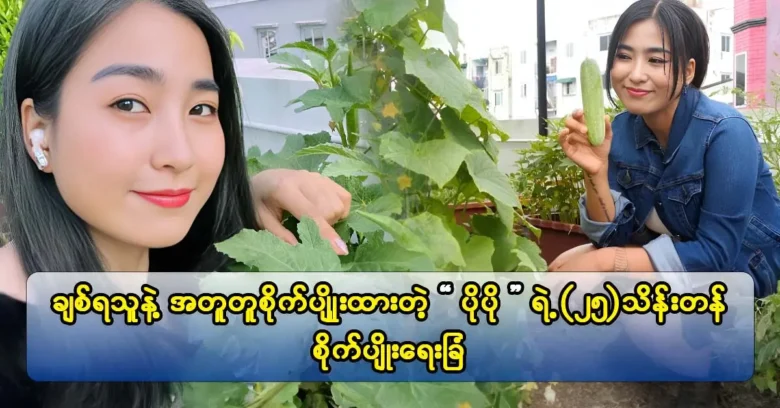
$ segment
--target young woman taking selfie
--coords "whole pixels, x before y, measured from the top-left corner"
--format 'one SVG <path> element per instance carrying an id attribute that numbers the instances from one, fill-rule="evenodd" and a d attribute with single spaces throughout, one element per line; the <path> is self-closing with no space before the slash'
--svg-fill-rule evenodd
<path id="1" fill-rule="evenodd" d="M 35 272 L 154 271 L 218 271 L 226 261 L 213 246 L 244 228 L 264 228 L 293 244 L 296 238 L 279 223 L 282 210 L 314 218 L 337 253 L 345 254 L 347 249 L 330 225 L 348 215 L 351 196 L 335 183 L 314 173 L 285 170 L 264 171 L 250 180 L 245 164 L 236 76 L 225 30 L 203 1 L 163 0 L 27 0 L 12 39 L 3 75 L 2 143 L 0 147 L 0 186 L 10 223 L 11 242 L 0 249 L 0 407 L 156 408 L 170 406 L 175 387 L 171 384 L 75 383 L 32 383 L 25 371 L 25 321 L 26 277 Z"/>
<path id="2" fill-rule="evenodd" d="M 747 272 L 753 277 L 755 296 L 763 297 L 775 292 L 780 274 L 780 203 L 769 167 L 764 161 L 759 141 L 749 122 L 733 107 L 711 99 L 700 90 L 708 70 L 709 42 L 706 28 L 694 11 L 682 2 L 673 0 L 638 0 L 620 16 L 611 37 L 607 63 L 606 88 L 614 91 L 626 109 L 611 122 L 606 118 L 606 136 L 603 144 L 595 148 L 589 143 L 582 111 L 573 112 L 560 134 L 560 142 L 566 155 L 584 170 L 586 191 L 580 202 L 581 226 L 592 242 L 565 252 L 550 264 L 549 271 L 594 271 L 657 272 L 663 280 L 685 284 L 682 272 Z M 717 407 L 716 383 L 683 383 L 676 407 Z M 708 361 L 707 348 L 689 346 L 684 340 L 679 343 L 684 352 Z M 652 349 L 640 334 L 634 333 L 631 339 L 641 348 Z"/>
<path id="3" fill-rule="evenodd" d="M 596 148 L 589 144 L 582 111 L 577 111 L 568 119 L 559 137 L 565 154 L 582 168 L 586 175 L 586 192 L 580 202 L 581 225 L 594 244 L 581 247 L 563 254 L 551 264 L 550 269 L 556 271 L 596 271 L 719 272 L 738 271 L 750 273 L 754 277 L 756 296 L 765 296 L 775 291 L 780 274 L 780 203 L 770 170 L 763 158 L 760 144 L 749 122 L 734 108 L 711 99 L 699 90 L 707 72 L 709 57 L 709 42 L 705 26 L 692 9 L 678 1 L 641 0 L 632 4 L 620 18 L 612 34 L 607 65 L 607 88 L 612 88 L 627 110 L 608 123 L 605 142 Z"/>

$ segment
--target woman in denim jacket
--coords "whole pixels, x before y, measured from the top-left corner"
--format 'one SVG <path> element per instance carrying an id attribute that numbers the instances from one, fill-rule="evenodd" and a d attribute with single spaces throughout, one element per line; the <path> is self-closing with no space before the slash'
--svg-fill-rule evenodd
<path id="1" fill-rule="evenodd" d="M 549 271 L 603 271 L 658 272 L 661 279 L 675 282 L 674 288 L 690 286 L 683 272 L 746 272 L 753 276 L 755 296 L 763 297 L 775 292 L 780 274 L 780 203 L 770 170 L 763 158 L 760 144 L 749 122 L 734 108 L 709 98 L 699 90 L 707 73 L 709 58 L 709 40 L 705 26 L 694 11 L 680 1 L 640 0 L 631 5 L 618 20 L 611 37 L 607 62 L 606 89 L 612 87 L 627 111 L 617 115 L 612 123 L 606 118 L 606 136 L 603 144 L 594 147 L 589 143 L 582 111 L 576 111 L 566 122 L 566 128 L 560 132 L 560 142 L 566 155 L 585 171 L 586 192 L 580 201 L 581 226 L 592 242 L 564 253 L 550 264 Z M 717 407 L 716 390 L 712 383 L 686 383 L 677 400 L 677 407 Z M 689 350 L 700 349 L 680 343 Z M 626 358 L 640 358 L 635 352 Z"/>
<path id="2" fill-rule="evenodd" d="M 763 297 L 775 292 L 780 274 L 780 203 L 770 170 L 763 158 L 760 144 L 749 122 L 733 107 L 710 99 L 699 90 L 706 75 L 709 59 L 709 40 L 705 26 L 692 9 L 677 1 L 641 0 L 630 6 L 620 18 L 612 34 L 608 53 L 606 87 L 612 87 L 627 111 L 617 115 L 610 125 L 608 118 L 605 142 L 596 148 L 588 143 L 582 111 L 576 111 L 568 120 L 559 137 L 565 154 L 586 172 L 586 192 L 580 201 L 581 226 L 593 243 L 564 253 L 550 265 L 550 271 L 746 272 L 753 276 L 756 296 Z"/>

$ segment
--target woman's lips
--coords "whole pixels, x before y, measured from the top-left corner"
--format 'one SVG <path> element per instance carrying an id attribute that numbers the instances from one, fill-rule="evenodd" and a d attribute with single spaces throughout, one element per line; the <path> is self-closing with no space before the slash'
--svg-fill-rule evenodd
<path id="1" fill-rule="evenodd" d="M 647 95 L 651 92 L 650 91 L 634 88 L 629 88 L 627 87 L 626 89 L 629 94 L 634 97 L 642 97 Z"/>
<path id="2" fill-rule="evenodd" d="M 189 201 L 192 189 L 180 189 L 178 190 L 165 190 L 144 192 L 134 191 L 138 195 L 148 201 L 163 208 L 179 208 L 184 206 Z"/>

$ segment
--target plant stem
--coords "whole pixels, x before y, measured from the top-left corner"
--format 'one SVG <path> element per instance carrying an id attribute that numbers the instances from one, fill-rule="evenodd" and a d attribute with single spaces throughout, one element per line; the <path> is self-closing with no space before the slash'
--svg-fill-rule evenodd
<path id="1" fill-rule="evenodd" d="M 345 147 L 349 147 L 348 141 L 346 135 L 344 131 L 344 127 L 342 123 L 337 123 L 336 126 L 338 132 L 340 136 L 342 145 Z"/>
<path id="2" fill-rule="evenodd" d="M 348 146 L 351 150 L 355 147 L 359 139 L 358 130 L 358 109 L 354 107 L 348 111 L 346 115 L 346 133 Z M 351 49 L 348 54 L 347 72 L 347 76 L 350 77 L 353 75 L 353 54 Z"/>
<path id="3" fill-rule="evenodd" d="M 419 45 L 423 45 L 426 39 L 427 35 L 428 31 L 429 33 L 429 28 L 426 28 L 425 32 L 424 32 L 422 37 L 419 43 Z"/>
<path id="4" fill-rule="evenodd" d="M 277 383 L 270 387 L 261 397 L 245 406 L 245 408 L 260 408 L 267 403 L 277 395 L 288 384 L 283 382 L 281 383 Z"/>

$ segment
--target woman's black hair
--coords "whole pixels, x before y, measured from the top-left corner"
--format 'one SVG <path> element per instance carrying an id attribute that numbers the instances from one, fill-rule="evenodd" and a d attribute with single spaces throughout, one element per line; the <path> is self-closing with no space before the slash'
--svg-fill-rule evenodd
<path id="1" fill-rule="evenodd" d="M 695 88 L 700 88 L 706 76 L 710 56 L 709 37 L 705 26 L 694 10 L 678 0 L 638 0 L 630 5 L 619 18 L 612 32 L 608 52 L 605 85 L 608 90 L 612 89 L 610 75 L 618 46 L 625 36 L 630 27 L 636 23 L 650 19 L 654 20 L 659 26 L 663 34 L 663 47 L 670 46 L 672 67 L 672 90 L 677 88 L 681 72 L 692 57 L 696 63 L 694 77 L 689 85 Z M 611 92 L 607 92 L 610 102 L 616 105 Z M 673 94 L 669 97 L 672 99 L 678 95 Z"/>
<path id="2" fill-rule="evenodd" d="M 4 200 L 13 242 L 27 274 L 38 272 L 92 272 L 104 270 L 104 265 L 84 222 L 68 208 L 58 190 L 52 175 L 39 171 L 27 153 L 22 135 L 20 111 L 22 101 L 32 97 L 37 113 L 56 122 L 61 88 L 64 80 L 92 37 L 122 11 L 141 0 L 27 0 L 12 37 L 3 72 L 0 159 L 0 191 Z M 228 260 L 216 251 L 213 244 L 228 238 L 243 228 L 257 228 L 245 160 L 241 122 L 241 109 L 229 38 L 221 22 L 201 0 L 144 0 L 162 5 L 192 20 L 203 32 L 211 53 L 214 78 L 220 89 L 218 114 L 225 137 L 225 161 L 214 191 L 198 215 L 185 238 L 173 247 L 150 250 L 150 271 L 216 271 Z M 46 407 L 163 407 L 171 404 L 172 385 L 153 383 L 122 384 L 116 383 L 91 384 L 51 384 L 49 388 L 56 395 Z"/>

